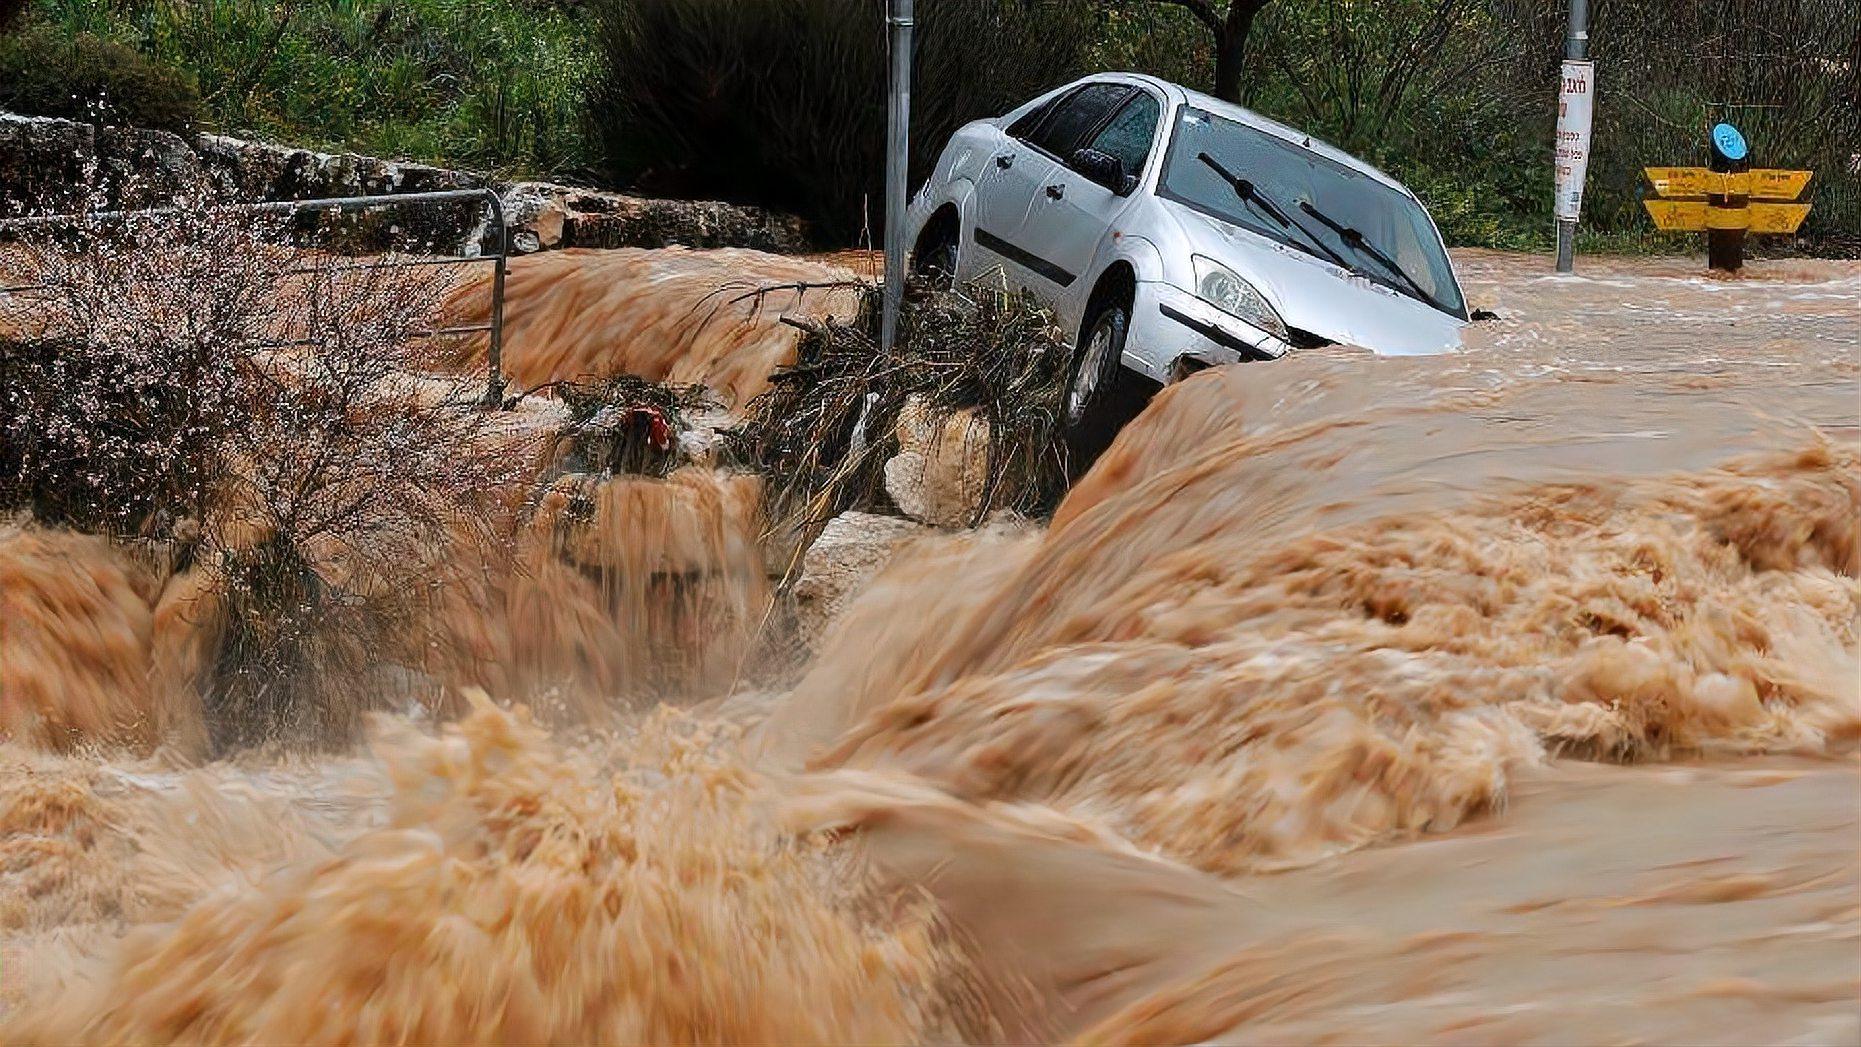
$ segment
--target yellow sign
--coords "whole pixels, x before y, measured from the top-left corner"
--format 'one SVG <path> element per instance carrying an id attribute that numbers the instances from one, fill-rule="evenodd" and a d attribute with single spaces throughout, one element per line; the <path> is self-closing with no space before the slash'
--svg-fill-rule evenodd
<path id="1" fill-rule="evenodd" d="M 1749 197 L 1760 200 L 1787 201 L 1795 200 L 1807 186 L 1812 176 L 1811 171 L 1769 169 L 1755 169 L 1748 172 L 1750 183 Z"/>
<path id="2" fill-rule="evenodd" d="M 1644 169 L 1657 194 L 1664 197 L 1702 197 L 1713 191 L 1719 175 L 1704 168 L 1690 167 L 1651 167 Z"/>
<path id="3" fill-rule="evenodd" d="M 1754 169 L 1747 172 L 1721 173 L 1698 167 L 1650 167 L 1643 168 L 1658 196 L 1674 198 L 1703 197 L 1712 194 L 1747 195 L 1754 199 L 1784 201 L 1794 200 L 1806 187 L 1812 176 L 1810 171 L 1771 169 Z"/>
<path id="4" fill-rule="evenodd" d="M 1703 200 L 1649 200 L 1643 201 L 1657 228 L 1664 231 L 1703 231 L 1706 227 L 1708 205 Z"/>
<path id="5" fill-rule="evenodd" d="M 1752 234 L 1794 233 L 1805 219 L 1811 207 L 1807 204 L 1770 202 L 1754 202 L 1743 208 L 1725 208 L 1713 207 L 1703 200 L 1650 200 L 1642 201 L 1658 229 L 1665 231 L 1703 231 L 1709 229 L 1743 229 Z"/>
<path id="6" fill-rule="evenodd" d="M 1810 204 L 1752 202 L 1749 207 L 1750 217 L 1747 229 L 1751 233 L 1794 233 L 1800 227 L 1810 210 Z"/>

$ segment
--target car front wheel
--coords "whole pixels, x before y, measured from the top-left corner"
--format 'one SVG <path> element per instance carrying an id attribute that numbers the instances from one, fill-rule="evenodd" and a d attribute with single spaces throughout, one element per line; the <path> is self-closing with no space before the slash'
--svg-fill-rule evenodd
<path id="1" fill-rule="evenodd" d="M 1063 421 L 1069 456 L 1069 472 L 1075 477 L 1082 475 L 1110 444 L 1120 430 L 1145 407 L 1152 384 L 1122 366 L 1121 362 L 1130 320 L 1128 307 L 1116 302 L 1102 306 L 1085 329 L 1086 333 L 1075 356 L 1063 408 Z"/>

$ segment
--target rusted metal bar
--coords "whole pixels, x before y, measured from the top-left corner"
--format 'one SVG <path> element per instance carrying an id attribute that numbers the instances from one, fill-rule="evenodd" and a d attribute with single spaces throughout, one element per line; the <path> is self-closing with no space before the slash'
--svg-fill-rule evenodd
<path id="1" fill-rule="evenodd" d="M 495 409 L 501 404 L 505 387 L 505 381 L 502 369 L 503 308 L 507 266 L 508 234 L 502 200 L 495 191 L 487 190 L 486 202 L 491 212 L 491 222 L 495 230 L 496 244 L 487 360 L 488 368 L 487 385 L 484 405 L 486 409 Z"/>
<path id="2" fill-rule="evenodd" d="M 407 204 L 458 201 L 497 195 L 490 189 L 466 189 L 400 194 L 218 204 L 203 208 L 210 213 L 293 213 L 312 210 L 363 210 L 373 207 Z M 97 211 L 19 217 L 0 220 L 0 229 L 64 225 L 83 220 L 95 221 L 139 217 L 159 217 L 186 213 L 194 209 L 174 206 L 152 208 Z"/>

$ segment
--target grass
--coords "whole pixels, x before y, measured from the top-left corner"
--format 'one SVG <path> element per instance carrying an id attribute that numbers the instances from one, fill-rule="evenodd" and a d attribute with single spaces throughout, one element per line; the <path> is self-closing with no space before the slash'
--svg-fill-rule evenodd
<path id="1" fill-rule="evenodd" d="M 523 176 L 575 175 L 588 161 L 583 98 L 592 63 L 583 30 L 573 12 L 558 0 L 120 0 L 35 0 L 30 19 L 64 34 L 90 33 L 135 47 L 158 61 L 192 74 L 201 87 L 201 123 L 209 128 L 316 148 L 446 163 Z"/>

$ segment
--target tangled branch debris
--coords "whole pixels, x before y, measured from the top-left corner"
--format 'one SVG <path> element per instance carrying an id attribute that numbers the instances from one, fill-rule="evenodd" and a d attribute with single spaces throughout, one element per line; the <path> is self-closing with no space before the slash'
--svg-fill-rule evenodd
<path id="1" fill-rule="evenodd" d="M 884 462 L 899 449 L 894 431 L 908 400 L 921 397 L 935 422 L 969 411 L 987 433 L 987 477 L 973 523 L 1001 508 L 1035 516 L 1049 510 L 1064 488 L 1065 454 L 1059 426 L 1072 353 L 1052 316 L 1031 295 L 978 282 L 944 293 L 914 284 L 901 314 L 899 342 L 889 355 L 881 350 L 877 333 L 881 294 L 869 287 L 855 321 L 789 322 L 802 329 L 795 366 L 776 373 L 770 390 L 752 403 L 748 422 L 735 436 L 738 456 L 770 477 L 768 516 L 771 533 L 791 533 L 810 538 L 832 517 L 847 510 L 883 507 Z"/>
<path id="2" fill-rule="evenodd" d="M 554 393 L 568 409 L 570 419 L 560 435 L 566 443 L 561 465 L 570 472 L 668 476 L 681 462 L 679 435 L 691 429 L 691 415 L 711 405 L 711 395 L 701 386 L 656 383 L 631 375 L 620 375 L 604 379 L 554 385 Z"/>

